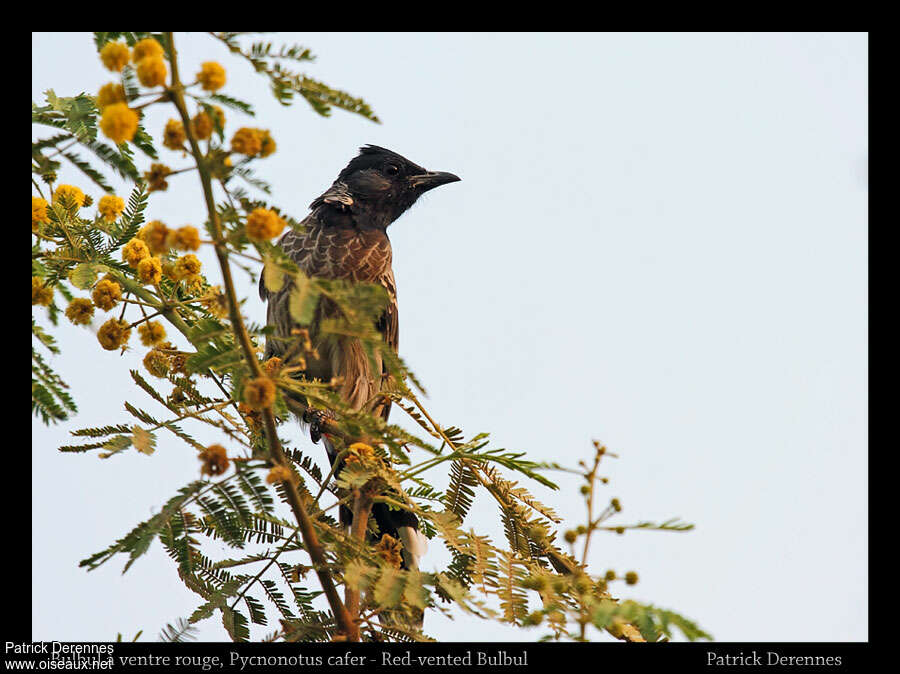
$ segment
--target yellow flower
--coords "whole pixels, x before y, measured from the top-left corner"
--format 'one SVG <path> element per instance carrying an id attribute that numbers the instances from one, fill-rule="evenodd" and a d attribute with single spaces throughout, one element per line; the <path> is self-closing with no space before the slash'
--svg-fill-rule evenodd
<path id="1" fill-rule="evenodd" d="M 214 286 L 209 289 L 208 294 L 202 302 L 202 306 L 211 314 L 219 318 L 223 318 L 228 315 L 229 311 L 227 298 L 219 286 Z"/>
<path id="2" fill-rule="evenodd" d="M 96 97 L 96 105 L 102 112 L 104 108 L 112 104 L 119 103 L 126 103 L 127 101 L 123 85 L 111 82 L 102 86 Z"/>
<path id="3" fill-rule="evenodd" d="M 197 73 L 197 80 L 201 83 L 203 90 L 213 92 L 221 88 L 226 83 L 226 74 L 224 69 L 218 62 L 205 62 L 201 64 L 201 71 Z"/>
<path id="4" fill-rule="evenodd" d="M 270 407 L 275 399 L 276 388 L 273 382 L 266 377 L 259 377 L 248 381 L 244 386 L 243 395 L 244 402 L 252 409 L 261 410 Z"/>
<path id="5" fill-rule="evenodd" d="M 277 213 L 269 209 L 257 208 L 250 213 L 247 218 L 246 231 L 247 235 L 250 239 L 260 241 L 270 239 L 280 234 L 283 230 L 285 225 L 285 221 L 279 217 Z"/>
<path id="6" fill-rule="evenodd" d="M 92 297 L 94 304 L 104 311 L 108 311 L 115 307 L 122 295 L 122 290 L 120 285 L 113 280 L 104 278 L 97 283 L 92 292 Z"/>
<path id="7" fill-rule="evenodd" d="M 170 364 L 168 356 L 158 349 L 151 349 L 145 356 L 143 360 L 144 368 L 153 376 L 159 378 L 165 378 L 170 369 Z"/>
<path id="8" fill-rule="evenodd" d="M 142 260 L 150 256 L 148 245 L 138 238 L 132 238 L 122 249 L 122 254 L 123 260 L 127 262 L 130 266 L 136 268 Z"/>
<path id="9" fill-rule="evenodd" d="M 266 157 L 274 153 L 276 149 L 276 144 L 274 140 L 271 136 L 269 130 L 260 130 L 261 144 L 260 157 Z"/>
<path id="10" fill-rule="evenodd" d="M 139 261 L 137 268 L 137 272 L 140 282 L 144 285 L 154 285 L 159 283 L 162 277 L 162 267 L 159 258 L 153 257 L 147 257 Z"/>
<path id="11" fill-rule="evenodd" d="M 344 461 L 349 465 L 356 463 L 363 465 L 374 463 L 378 457 L 373 448 L 365 443 L 358 442 L 351 444 L 348 448 L 348 454 Z"/>
<path id="12" fill-rule="evenodd" d="M 137 237 L 146 243 L 151 253 L 155 255 L 165 254 L 168 250 L 168 245 L 167 240 L 169 231 L 166 225 L 160 221 L 151 221 L 138 231 Z"/>
<path id="13" fill-rule="evenodd" d="M 639 578 L 638 574 L 634 571 L 628 571 L 625 576 L 626 584 L 630 585 L 634 585 L 638 582 Z"/>
<path id="14" fill-rule="evenodd" d="M 100 123 L 100 127 L 105 136 L 117 144 L 132 140 L 138 128 L 138 113 L 128 107 L 126 103 L 112 103 L 104 108 Z"/>
<path id="15" fill-rule="evenodd" d="M 276 375 L 278 371 L 281 367 L 283 362 L 281 358 L 276 357 L 272 357 L 263 363 L 263 368 L 268 375 L 272 376 Z"/>
<path id="16" fill-rule="evenodd" d="M 252 409 L 247 405 L 242 402 L 238 404 L 238 410 L 245 419 L 251 431 L 256 432 L 260 430 L 262 426 L 262 418 L 260 412 Z"/>
<path id="17" fill-rule="evenodd" d="M 266 479 L 267 483 L 271 484 L 289 482 L 293 482 L 295 478 L 292 471 L 288 467 L 279 464 L 272 467 L 268 474 Z"/>
<path id="18" fill-rule="evenodd" d="M 100 57 L 103 64 L 106 68 L 112 71 L 119 72 L 130 61 L 130 50 L 127 45 L 119 42 L 109 42 L 100 50 Z"/>
<path id="19" fill-rule="evenodd" d="M 167 73 L 167 69 L 164 59 L 160 56 L 150 56 L 142 59 L 137 63 L 136 73 L 139 81 L 145 87 L 149 88 L 164 85 Z"/>
<path id="20" fill-rule="evenodd" d="M 192 120 L 192 126 L 198 140 L 205 140 L 210 138 L 214 129 L 214 124 L 212 119 L 209 114 L 201 110 Z"/>
<path id="21" fill-rule="evenodd" d="M 187 356 L 183 353 L 170 354 L 170 360 L 173 372 L 178 373 L 187 374 L 186 365 Z M 171 344 L 167 343 L 160 346 L 166 346 L 170 349 L 174 348 Z"/>
<path id="22" fill-rule="evenodd" d="M 197 295 L 201 292 L 205 280 L 203 276 L 199 274 L 191 274 L 182 278 L 181 280 L 184 286 L 185 292 L 191 295 Z"/>
<path id="23" fill-rule="evenodd" d="M 164 327 L 159 321 L 149 321 L 138 325 L 138 331 L 141 342 L 146 346 L 152 346 L 161 342 L 165 339 L 166 335 Z"/>
<path id="24" fill-rule="evenodd" d="M 242 127 L 233 136 L 231 142 L 231 147 L 232 151 L 249 156 L 254 156 L 260 153 L 262 146 L 262 139 L 257 129 Z"/>
<path id="25" fill-rule="evenodd" d="M 40 224 L 49 224 L 50 220 L 47 211 L 47 201 L 39 197 L 32 196 L 32 231 L 37 232 L 40 228 Z"/>
<path id="26" fill-rule="evenodd" d="M 169 119 L 164 130 L 163 139 L 163 145 L 174 150 L 182 150 L 186 139 L 186 134 L 182 122 L 174 119 Z"/>
<path id="27" fill-rule="evenodd" d="M 144 172 L 144 180 L 148 183 L 149 191 L 163 191 L 167 189 L 168 185 L 166 179 L 172 172 L 171 168 L 159 163 L 153 163 L 149 172 Z"/>
<path id="28" fill-rule="evenodd" d="M 133 61 L 137 63 L 146 58 L 151 57 L 162 57 L 164 53 L 162 45 L 156 40 L 152 38 L 146 38 L 139 41 L 134 45 L 133 52 Z"/>
<path id="29" fill-rule="evenodd" d="M 54 192 L 53 197 L 53 203 L 59 203 L 63 197 L 70 202 L 74 202 L 77 206 L 79 208 L 85 204 L 85 195 L 80 189 L 74 186 L 64 184 L 60 184 Z"/>
<path id="30" fill-rule="evenodd" d="M 188 250 L 198 250 L 200 245 L 199 233 L 196 227 L 187 225 L 175 230 L 171 230 L 168 236 L 168 242 L 169 246 L 179 250 L 187 251 Z"/>
<path id="31" fill-rule="evenodd" d="M 74 298 L 69 304 L 65 311 L 66 316 L 74 325 L 85 325 L 90 323 L 94 312 L 94 306 L 90 299 L 83 298 Z"/>
<path id="32" fill-rule="evenodd" d="M 390 565 L 400 569 L 402 563 L 402 545 L 400 541 L 387 534 L 383 534 L 379 542 L 374 547 L 375 552 L 386 562 Z"/>
<path id="33" fill-rule="evenodd" d="M 39 277 L 32 277 L 32 305 L 42 305 L 47 306 L 52 303 L 54 294 L 52 287 L 45 286 L 42 279 Z"/>
<path id="34" fill-rule="evenodd" d="M 175 263 L 174 272 L 176 279 L 181 280 L 185 280 L 190 278 L 199 274 L 202 265 L 198 258 L 192 254 L 187 254 L 177 259 Z"/>
<path id="35" fill-rule="evenodd" d="M 115 350 L 127 343 L 131 332 L 127 321 L 115 319 L 110 319 L 100 327 L 97 336 L 99 341 L 103 349 L 108 350 Z"/>
<path id="36" fill-rule="evenodd" d="M 222 475 L 227 471 L 230 464 L 225 448 L 217 443 L 209 446 L 203 451 L 199 453 L 198 459 L 203 462 L 201 469 L 201 474 L 212 476 Z"/>
<path id="37" fill-rule="evenodd" d="M 109 222 L 114 222 L 121 215 L 124 210 L 125 204 L 123 199 L 114 195 L 105 195 L 99 200 L 98 207 L 99 213 Z"/>

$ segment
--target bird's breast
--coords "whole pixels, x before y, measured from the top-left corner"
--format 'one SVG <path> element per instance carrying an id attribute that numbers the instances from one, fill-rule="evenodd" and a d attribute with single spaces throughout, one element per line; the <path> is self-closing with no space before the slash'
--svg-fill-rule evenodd
<path id="1" fill-rule="evenodd" d="M 300 253 L 301 259 L 296 260 L 308 275 L 324 278 L 343 279 L 362 282 L 376 282 L 391 268 L 392 252 L 390 242 L 385 232 L 379 229 L 363 230 L 351 228 L 318 227 L 308 231 Z"/>

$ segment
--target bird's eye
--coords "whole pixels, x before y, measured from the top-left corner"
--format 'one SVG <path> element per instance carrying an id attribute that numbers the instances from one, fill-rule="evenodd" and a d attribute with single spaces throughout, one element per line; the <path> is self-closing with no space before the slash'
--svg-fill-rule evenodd
<path id="1" fill-rule="evenodd" d="M 384 170 L 387 175 L 397 175 L 399 172 L 399 167 L 394 164 L 387 164 Z"/>

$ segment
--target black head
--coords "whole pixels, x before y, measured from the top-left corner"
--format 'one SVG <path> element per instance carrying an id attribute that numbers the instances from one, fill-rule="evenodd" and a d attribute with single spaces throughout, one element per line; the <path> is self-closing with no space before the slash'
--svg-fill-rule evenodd
<path id="1" fill-rule="evenodd" d="M 441 172 L 431 172 L 396 153 L 381 147 L 366 145 L 360 149 L 360 153 L 343 169 L 329 192 L 336 191 L 332 199 L 327 193 L 315 201 L 312 206 L 331 204 L 347 213 L 352 213 L 358 224 L 385 228 L 412 206 L 421 195 L 435 187 L 460 180 L 455 174 Z"/>

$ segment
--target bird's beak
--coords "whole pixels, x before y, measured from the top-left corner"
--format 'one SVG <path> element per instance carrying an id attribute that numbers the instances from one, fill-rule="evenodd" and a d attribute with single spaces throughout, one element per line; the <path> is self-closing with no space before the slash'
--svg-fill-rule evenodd
<path id="1" fill-rule="evenodd" d="M 462 180 L 458 176 L 447 172 L 428 172 L 424 174 L 414 175 L 409 177 L 410 185 L 424 192 L 442 185 Z"/>

